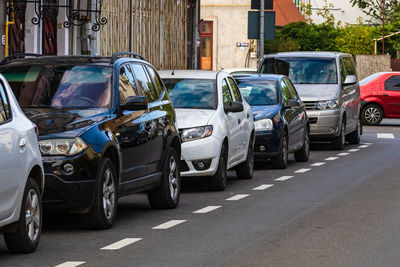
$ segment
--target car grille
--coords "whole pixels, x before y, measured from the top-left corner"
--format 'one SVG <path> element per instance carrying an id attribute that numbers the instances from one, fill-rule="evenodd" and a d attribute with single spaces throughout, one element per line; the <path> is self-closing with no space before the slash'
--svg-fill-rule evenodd
<path id="1" fill-rule="evenodd" d="M 305 106 L 306 110 L 315 110 L 316 108 L 316 102 L 314 101 L 303 101 L 303 102 Z"/>

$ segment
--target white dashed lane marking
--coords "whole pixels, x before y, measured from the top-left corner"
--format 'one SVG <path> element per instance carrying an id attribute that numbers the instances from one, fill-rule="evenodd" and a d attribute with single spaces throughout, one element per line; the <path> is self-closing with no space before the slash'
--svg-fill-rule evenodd
<path id="1" fill-rule="evenodd" d="M 360 150 L 361 149 L 352 149 L 348 150 L 348 152 L 356 152 Z"/>
<path id="2" fill-rule="evenodd" d="M 304 173 L 309 171 L 312 169 L 302 168 L 304 169 L 300 169 L 296 171 L 294 172 L 296 173 Z"/>
<path id="3" fill-rule="evenodd" d="M 231 201 L 235 201 L 240 200 L 249 196 L 249 194 L 238 194 L 236 195 L 231 197 L 225 200 Z"/>
<path id="4" fill-rule="evenodd" d="M 186 220 L 172 220 L 170 221 L 169 221 L 160 225 L 154 227 L 151 229 L 168 229 L 182 223 L 186 222 Z"/>
<path id="5" fill-rule="evenodd" d="M 362 145 L 373 145 L 373 143 L 362 143 Z"/>
<path id="6" fill-rule="evenodd" d="M 389 133 L 377 133 L 377 138 L 384 139 L 393 139 L 395 138 L 393 134 Z"/>
<path id="7" fill-rule="evenodd" d="M 100 249 L 103 250 L 117 250 L 122 248 L 139 241 L 143 239 L 141 238 L 126 238 L 119 241 L 102 248 Z"/>
<path id="8" fill-rule="evenodd" d="M 333 161 L 339 158 L 337 157 L 329 157 L 324 160 L 329 161 Z"/>
<path id="9" fill-rule="evenodd" d="M 193 213 L 202 214 L 208 213 L 222 207 L 223 206 L 208 206 L 204 208 L 203 208 L 193 212 Z"/>
<path id="10" fill-rule="evenodd" d="M 311 166 L 316 167 L 322 166 L 323 165 L 327 163 L 324 162 L 318 162 L 311 164 Z"/>
<path id="11" fill-rule="evenodd" d="M 361 145 L 357 148 L 368 148 L 370 146 L 368 145 Z"/>
<path id="12" fill-rule="evenodd" d="M 285 181 L 294 177 L 295 176 L 283 176 L 281 177 L 273 180 L 276 181 Z"/>
<path id="13" fill-rule="evenodd" d="M 261 185 L 252 189 L 253 190 L 264 190 L 273 186 L 273 184 L 264 184 L 262 185 Z"/>
<path id="14" fill-rule="evenodd" d="M 65 262 L 61 264 L 54 266 L 57 267 L 75 267 L 83 264 L 87 262 L 83 261 L 68 261 L 66 262 Z"/>
<path id="15" fill-rule="evenodd" d="M 336 156 L 345 156 L 350 154 L 351 153 L 347 153 L 343 152 L 345 153 L 341 153 Z"/>

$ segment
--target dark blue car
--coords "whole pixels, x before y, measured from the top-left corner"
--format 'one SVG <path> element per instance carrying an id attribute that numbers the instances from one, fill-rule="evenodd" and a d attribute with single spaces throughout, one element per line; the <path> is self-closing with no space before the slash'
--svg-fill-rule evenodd
<path id="1" fill-rule="evenodd" d="M 288 154 L 294 152 L 295 161 L 308 161 L 310 149 L 309 130 L 309 123 L 304 104 L 300 99 L 293 84 L 288 77 L 281 75 L 258 75 L 242 75 L 234 76 L 244 98 L 251 106 L 255 124 L 256 133 L 255 152 L 254 151 L 255 158 L 271 158 L 273 167 L 276 168 L 287 168 Z"/>

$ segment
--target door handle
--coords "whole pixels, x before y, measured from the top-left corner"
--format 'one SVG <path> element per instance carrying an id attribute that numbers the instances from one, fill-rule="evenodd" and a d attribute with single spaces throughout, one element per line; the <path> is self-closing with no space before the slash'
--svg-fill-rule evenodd
<path id="1" fill-rule="evenodd" d="M 19 147 L 20 149 L 24 149 L 22 148 L 26 147 L 26 143 L 27 145 L 26 140 L 27 139 L 23 138 L 20 140 Z"/>
<path id="2" fill-rule="evenodd" d="M 389 96 L 387 94 L 383 94 L 382 96 Z"/>
<path id="3" fill-rule="evenodd" d="M 248 114 L 247 112 L 247 118 L 251 117 L 250 116 L 249 112 Z"/>
<path id="4" fill-rule="evenodd" d="M 238 122 L 239 126 L 241 123 L 241 119 L 239 117 Z"/>

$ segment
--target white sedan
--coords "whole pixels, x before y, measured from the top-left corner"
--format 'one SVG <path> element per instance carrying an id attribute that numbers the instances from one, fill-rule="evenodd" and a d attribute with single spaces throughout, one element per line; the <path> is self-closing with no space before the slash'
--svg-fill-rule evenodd
<path id="1" fill-rule="evenodd" d="M 235 81 L 228 73 L 223 72 L 183 70 L 179 71 L 159 71 L 168 90 L 177 115 L 177 125 L 180 132 L 182 143 L 182 150 L 181 173 L 182 177 L 193 176 L 206 176 L 209 189 L 219 191 L 225 189 L 226 185 L 227 169 L 236 168 L 238 178 L 249 179 L 253 177 L 253 166 L 254 129 L 253 116 L 250 107 L 242 97 Z"/>
<path id="2" fill-rule="evenodd" d="M 0 180 L 1 184 L 0 189 L 0 231 L 4 233 L 4 238 L 7 246 L 11 251 L 18 252 L 31 252 L 35 250 L 38 245 L 40 238 L 42 222 L 42 214 L 41 197 L 44 186 L 44 177 L 42 159 L 39 149 L 37 128 L 22 112 L 7 82 L 1 74 L 0 77 Z"/>

